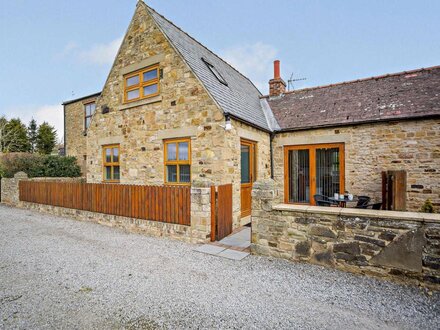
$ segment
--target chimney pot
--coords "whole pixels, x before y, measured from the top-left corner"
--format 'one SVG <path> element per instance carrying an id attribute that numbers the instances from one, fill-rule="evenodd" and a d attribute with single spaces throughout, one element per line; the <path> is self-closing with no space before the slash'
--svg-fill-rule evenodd
<path id="1" fill-rule="evenodd" d="M 275 60 L 274 63 L 274 79 L 280 79 L 280 62 L 279 60 Z"/>
<path id="2" fill-rule="evenodd" d="M 280 61 L 275 59 L 274 64 L 274 78 L 269 81 L 269 94 L 271 97 L 278 96 L 285 93 L 286 89 L 286 84 L 281 77 L 280 72 Z"/>

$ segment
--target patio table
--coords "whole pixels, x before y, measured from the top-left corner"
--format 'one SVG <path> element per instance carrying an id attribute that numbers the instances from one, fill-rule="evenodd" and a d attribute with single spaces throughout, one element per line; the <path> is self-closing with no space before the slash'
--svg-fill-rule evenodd
<path id="1" fill-rule="evenodd" d="M 329 200 L 333 202 L 337 202 L 340 207 L 344 207 L 345 208 L 348 202 L 357 202 L 357 197 L 353 196 L 353 199 L 351 200 L 346 197 L 342 198 L 344 199 L 337 198 L 339 199 L 335 199 L 334 197 L 328 197 Z"/>

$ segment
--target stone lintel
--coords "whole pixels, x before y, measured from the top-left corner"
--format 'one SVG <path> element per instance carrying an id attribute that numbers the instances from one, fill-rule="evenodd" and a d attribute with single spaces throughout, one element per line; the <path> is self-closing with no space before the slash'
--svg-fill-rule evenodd
<path id="1" fill-rule="evenodd" d="M 102 146 L 104 145 L 119 144 L 123 142 L 124 141 L 124 137 L 122 136 L 109 136 L 111 137 L 107 137 L 98 139 L 98 144 Z"/>
<path id="2" fill-rule="evenodd" d="M 311 144 L 334 143 L 346 143 L 350 142 L 350 134 L 336 134 L 334 135 L 322 135 L 300 136 L 290 136 L 282 137 L 278 139 L 278 144 L 282 146 L 289 145 L 302 145 Z"/>
<path id="3" fill-rule="evenodd" d="M 123 75 L 140 70 L 149 66 L 160 63 L 164 58 L 164 54 L 160 54 L 158 55 L 151 56 L 141 61 L 124 67 L 120 70 L 121 74 L 122 75 Z"/>
<path id="4" fill-rule="evenodd" d="M 158 131 L 157 135 L 157 139 L 161 140 L 165 139 L 178 138 L 189 137 L 193 137 L 197 135 L 198 129 L 196 126 L 191 126 L 189 127 L 183 127 L 171 129 L 166 129 Z"/>

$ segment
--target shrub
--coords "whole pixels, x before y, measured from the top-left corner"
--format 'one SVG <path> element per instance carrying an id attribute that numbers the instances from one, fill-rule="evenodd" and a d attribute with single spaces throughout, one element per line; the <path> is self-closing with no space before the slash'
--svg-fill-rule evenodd
<path id="1" fill-rule="evenodd" d="M 80 168 L 77 164 L 75 157 L 69 156 L 63 157 L 50 155 L 52 156 L 46 156 L 43 163 L 45 170 L 45 177 L 77 177 L 81 176 L 81 172 Z"/>
<path id="2" fill-rule="evenodd" d="M 430 199 L 427 199 L 424 204 L 423 204 L 421 208 L 421 212 L 428 213 L 434 213 L 434 207 Z"/>
<path id="3" fill-rule="evenodd" d="M 75 157 L 68 157 L 22 153 L 11 153 L 2 155 L 0 162 L 0 171 L 3 177 L 13 177 L 15 173 L 22 171 L 26 173 L 30 177 L 79 177 L 81 174 L 80 167 L 77 165 Z"/>

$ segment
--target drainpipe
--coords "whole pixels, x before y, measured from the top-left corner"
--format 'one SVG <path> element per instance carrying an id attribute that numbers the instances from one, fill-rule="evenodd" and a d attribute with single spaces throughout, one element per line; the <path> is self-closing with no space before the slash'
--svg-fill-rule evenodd
<path id="1" fill-rule="evenodd" d="M 64 148 L 64 152 L 63 156 L 67 156 L 66 141 L 66 109 L 64 103 L 63 106 L 63 130 L 64 135 L 63 140 Z"/>
<path id="2" fill-rule="evenodd" d="M 271 132 L 270 135 L 270 165 L 271 175 L 271 179 L 274 179 L 274 167 L 273 150 L 273 140 L 275 136 L 276 133 L 275 132 Z"/>

